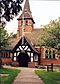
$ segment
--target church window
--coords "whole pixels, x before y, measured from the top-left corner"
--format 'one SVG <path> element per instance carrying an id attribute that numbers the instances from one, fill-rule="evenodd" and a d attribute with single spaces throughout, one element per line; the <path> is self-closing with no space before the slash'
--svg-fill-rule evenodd
<path id="1" fill-rule="evenodd" d="M 45 57 L 48 58 L 48 50 L 46 50 L 45 53 Z"/>
<path id="2" fill-rule="evenodd" d="M 10 58 L 12 58 L 12 53 L 10 53 Z"/>
<path id="3" fill-rule="evenodd" d="M 25 24 L 28 25 L 28 21 L 26 19 Z"/>
<path id="4" fill-rule="evenodd" d="M 23 25 L 23 21 L 21 21 L 21 27 Z"/>
<path id="5" fill-rule="evenodd" d="M 53 49 L 53 58 L 55 58 L 55 51 Z"/>
<path id="6" fill-rule="evenodd" d="M 51 53 L 49 56 L 49 59 L 51 59 Z"/>
<path id="7" fill-rule="evenodd" d="M 9 56 L 7 52 L 5 54 L 7 59 L 8 57 L 9 59 Z"/>
<path id="8" fill-rule="evenodd" d="M 1 54 L 2 59 L 4 56 L 2 55 L 4 55 L 3 51 Z"/>
<path id="9" fill-rule="evenodd" d="M 38 55 L 36 53 L 34 56 L 34 61 L 38 61 Z"/>
<path id="10" fill-rule="evenodd" d="M 51 50 L 49 50 L 49 59 L 52 58 L 51 55 Z"/>
<path id="11" fill-rule="evenodd" d="M 46 50 L 45 55 L 46 58 L 51 59 L 55 59 L 55 50 Z"/>
<path id="12" fill-rule="evenodd" d="M 5 52 L 3 57 L 5 58 L 6 54 L 5 56 Z"/>

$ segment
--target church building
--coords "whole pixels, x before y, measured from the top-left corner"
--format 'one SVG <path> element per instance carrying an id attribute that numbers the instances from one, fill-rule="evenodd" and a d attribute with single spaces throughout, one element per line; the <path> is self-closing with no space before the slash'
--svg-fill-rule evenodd
<path id="1" fill-rule="evenodd" d="M 13 66 L 26 67 L 35 67 L 39 65 L 45 65 L 53 63 L 55 65 L 60 65 L 60 59 L 58 55 L 57 56 L 57 52 L 56 49 L 52 48 L 49 48 L 44 46 L 40 47 L 38 44 L 38 38 L 42 36 L 40 35 L 44 35 L 42 34 L 46 35 L 46 30 L 45 32 L 44 28 L 38 28 L 40 29 L 36 28 L 35 30 L 34 26 L 35 22 L 33 18 L 32 13 L 30 9 L 30 7 L 29 0 L 25 0 L 24 8 L 22 12 L 22 13 L 17 20 L 18 22 L 17 37 L 12 43 L 11 42 L 10 48 L 7 52 L 6 50 L 3 56 L 3 53 L 0 53 L 1 55 L 3 64 L 5 63 L 9 64 L 7 63 L 12 63 Z"/>

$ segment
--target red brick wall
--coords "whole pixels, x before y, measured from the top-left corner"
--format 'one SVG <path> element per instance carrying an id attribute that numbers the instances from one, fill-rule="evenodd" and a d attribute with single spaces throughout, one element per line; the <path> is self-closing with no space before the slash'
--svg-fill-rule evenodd
<path id="1" fill-rule="evenodd" d="M 11 63 L 12 61 L 12 59 L 10 58 L 2 58 L 2 63 Z"/>
<path id="2" fill-rule="evenodd" d="M 42 65 L 47 65 L 53 63 L 55 65 L 60 65 L 60 59 L 42 59 L 41 62 Z"/>
<path id="3" fill-rule="evenodd" d="M 28 62 L 28 67 L 33 68 L 35 68 L 38 64 L 38 62 Z"/>
<path id="4" fill-rule="evenodd" d="M 29 62 L 28 65 L 28 67 L 33 68 L 35 68 L 35 63 L 33 62 Z"/>
<path id="5" fill-rule="evenodd" d="M 32 20 L 28 20 L 28 25 L 24 25 L 25 30 L 23 31 L 27 32 L 31 32 L 33 28 L 32 24 L 33 26 L 33 24 Z M 18 26 L 17 37 L 20 37 L 22 34 L 22 29 L 21 20 L 18 20 Z M 25 21 L 24 22 L 25 24 Z"/>
<path id="6" fill-rule="evenodd" d="M 59 58 L 57 59 L 46 59 L 45 57 L 44 48 L 41 48 L 40 53 L 40 64 L 44 65 L 51 64 L 52 63 L 56 65 L 60 65 L 60 59 Z"/>

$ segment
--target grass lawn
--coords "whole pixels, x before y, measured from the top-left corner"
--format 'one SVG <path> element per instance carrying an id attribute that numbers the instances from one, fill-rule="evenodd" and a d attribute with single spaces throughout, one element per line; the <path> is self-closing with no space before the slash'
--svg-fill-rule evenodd
<path id="1" fill-rule="evenodd" d="M 20 70 L 15 69 L 11 69 L 1 68 L 0 70 L 0 74 L 10 74 L 7 76 L 0 76 L 0 84 L 12 84 L 13 81 L 20 71 Z"/>
<path id="2" fill-rule="evenodd" d="M 35 73 L 43 80 L 45 84 L 60 84 L 60 72 L 50 72 L 39 70 L 35 70 Z"/>
<path id="3" fill-rule="evenodd" d="M 60 71 L 60 67 L 54 67 L 55 71 Z"/>

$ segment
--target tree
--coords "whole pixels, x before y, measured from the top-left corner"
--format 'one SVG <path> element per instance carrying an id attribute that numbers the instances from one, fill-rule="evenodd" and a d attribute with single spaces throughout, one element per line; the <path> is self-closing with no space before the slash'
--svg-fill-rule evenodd
<path id="1" fill-rule="evenodd" d="M 42 44 L 44 43 L 44 45 L 51 47 L 57 48 L 57 47 L 60 43 L 60 18 L 57 19 L 53 20 L 52 20 L 48 23 L 50 24 L 48 24 L 44 26 L 43 26 L 46 31 L 47 31 L 48 35 L 48 37 L 46 36 L 42 36 L 41 40 L 42 38 L 42 41 L 43 39 Z"/>
<path id="2" fill-rule="evenodd" d="M 54 39 L 52 39 L 54 38 L 48 35 L 44 36 L 44 35 L 38 39 L 38 43 L 40 46 L 44 46 L 53 47 L 54 48 L 56 44 Z"/>
<path id="3" fill-rule="evenodd" d="M 60 52 L 60 44 L 58 44 L 57 49 L 58 47 L 58 52 Z"/>
<path id="4" fill-rule="evenodd" d="M 0 50 L 4 50 L 8 48 L 7 47 L 9 44 L 9 36 L 7 32 L 4 28 L 5 27 L 0 26 Z M 0 69 L 2 66 L 2 61 L 0 56 Z"/>
<path id="5" fill-rule="evenodd" d="M 11 18 L 12 20 L 14 16 L 18 15 L 18 13 L 21 9 L 22 11 L 22 8 L 20 4 L 22 4 L 23 0 L 0 0 L 0 24 L 2 22 L 2 18 L 5 18 L 7 20 L 5 21 L 10 21 Z"/>
<path id="6" fill-rule="evenodd" d="M 9 43 L 9 38 L 12 36 L 9 36 L 7 32 L 4 28 L 6 23 L 5 22 L 4 20 L 3 22 L 3 18 L 7 21 L 9 21 L 14 18 L 14 16 L 18 15 L 19 11 L 23 9 L 22 8 L 20 4 L 22 4 L 23 0 L 0 0 L 0 49 L 6 49 Z M 1 58 L 0 59 L 0 68 L 1 66 L 2 63 Z"/>
<path id="7" fill-rule="evenodd" d="M 0 49 L 6 49 L 6 48 L 9 44 L 8 39 L 9 41 L 9 36 L 7 32 L 7 29 L 6 31 L 4 27 L 3 29 L 1 25 L 0 27 Z"/>

